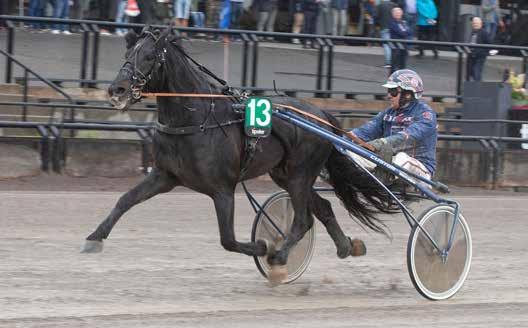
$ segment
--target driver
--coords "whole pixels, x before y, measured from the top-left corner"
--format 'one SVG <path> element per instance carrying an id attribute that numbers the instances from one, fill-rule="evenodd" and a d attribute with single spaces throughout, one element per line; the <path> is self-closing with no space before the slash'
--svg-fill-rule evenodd
<path id="1" fill-rule="evenodd" d="M 425 103 L 419 100 L 424 90 L 422 80 L 416 72 L 408 69 L 402 69 L 392 73 L 383 87 L 387 88 L 390 107 L 360 127 L 348 131 L 354 137 L 358 137 L 368 143 L 381 158 L 388 162 L 396 164 L 420 176 L 430 179 L 435 172 L 436 164 L 436 152 L 437 130 L 436 113 Z M 364 158 L 349 151 L 349 153 L 357 163 L 372 171 L 376 165 Z M 379 174 L 380 178 L 385 178 L 384 172 Z"/>

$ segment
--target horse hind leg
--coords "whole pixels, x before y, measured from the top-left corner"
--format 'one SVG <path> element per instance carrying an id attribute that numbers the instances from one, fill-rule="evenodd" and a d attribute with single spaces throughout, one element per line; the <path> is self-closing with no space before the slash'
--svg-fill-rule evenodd
<path id="1" fill-rule="evenodd" d="M 337 249 L 337 256 L 340 258 L 345 258 L 349 256 L 361 256 L 366 254 L 366 247 L 362 240 L 356 239 L 352 239 L 344 234 L 336 218 L 329 201 L 321 197 L 316 191 L 312 190 L 312 200 L 310 203 L 310 209 L 316 217 L 324 226 L 334 242 Z"/>
<path id="2" fill-rule="evenodd" d="M 114 208 L 104 221 L 100 224 L 94 232 L 87 237 L 85 244 L 81 252 L 84 253 L 94 253 L 101 252 L 103 248 L 103 239 L 106 239 L 115 225 L 124 213 L 135 205 L 148 199 L 160 193 L 167 192 L 171 190 L 179 184 L 177 178 L 167 172 L 154 168 L 138 185 L 121 196 Z"/>

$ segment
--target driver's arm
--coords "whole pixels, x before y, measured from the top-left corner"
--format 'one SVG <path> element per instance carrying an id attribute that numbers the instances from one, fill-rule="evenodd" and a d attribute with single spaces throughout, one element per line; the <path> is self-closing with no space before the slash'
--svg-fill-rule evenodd
<path id="1" fill-rule="evenodd" d="M 366 123 L 361 126 L 357 128 L 352 129 L 351 132 L 364 141 L 368 141 L 383 137 L 383 117 L 385 114 L 385 112 L 379 112 L 376 116 Z"/>
<path id="2" fill-rule="evenodd" d="M 437 125 L 435 112 L 431 110 L 424 110 L 414 122 L 409 125 L 406 129 L 395 134 L 387 137 L 374 140 L 368 143 L 371 145 L 378 151 L 385 147 L 391 147 L 393 154 L 406 150 L 413 147 L 416 141 L 424 139 L 431 136 L 436 131 Z"/>

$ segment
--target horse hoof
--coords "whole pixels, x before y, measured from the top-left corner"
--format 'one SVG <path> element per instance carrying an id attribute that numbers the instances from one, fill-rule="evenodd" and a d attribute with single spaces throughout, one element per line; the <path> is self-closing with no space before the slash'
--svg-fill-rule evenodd
<path id="1" fill-rule="evenodd" d="M 352 248 L 351 243 L 349 247 L 341 248 L 337 250 L 337 254 L 338 258 L 342 259 L 346 258 L 351 255 Z"/>
<path id="2" fill-rule="evenodd" d="M 103 248 L 103 241 L 91 240 L 86 240 L 84 245 L 82 249 L 81 248 L 81 253 L 98 253 L 102 252 Z"/>
<path id="3" fill-rule="evenodd" d="M 287 279 L 288 275 L 288 273 L 286 265 L 273 265 L 275 266 L 271 266 L 271 269 L 268 275 L 268 279 L 271 287 L 274 287 L 280 285 L 283 281 Z"/>
<path id="4" fill-rule="evenodd" d="M 352 246 L 351 250 L 350 255 L 355 257 L 360 256 L 365 256 L 367 251 L 366 246 L 362 240 L 358 239 L 350 239 L 349 237 Z"/>

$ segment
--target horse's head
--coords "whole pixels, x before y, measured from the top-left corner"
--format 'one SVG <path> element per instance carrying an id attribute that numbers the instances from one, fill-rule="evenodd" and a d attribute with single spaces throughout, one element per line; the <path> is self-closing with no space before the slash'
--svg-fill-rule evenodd
<path id="1" fill-rule="evenodd" d="M 162 33 L 157 29 L 146 27 L 142 30 L 141 34 L 137 35 L 134 31 L 130 31 L 125 37 L 127 50 L 125 54 L 125 61 L 112 83 L 108 89 L 108 95 L 110 103 L 115 107 L 121 110 L 126 110 L 129 106 L 138 101 L 141 97 L 141 93 L 145 88 L 149 89 L 149 84 L 158 79 L 162 68 L 165 62 L 166 52 L 166 46 L 177 36 L 171 26 Z"/>

